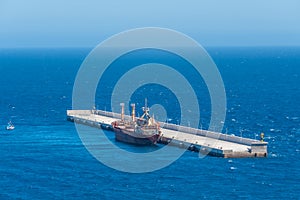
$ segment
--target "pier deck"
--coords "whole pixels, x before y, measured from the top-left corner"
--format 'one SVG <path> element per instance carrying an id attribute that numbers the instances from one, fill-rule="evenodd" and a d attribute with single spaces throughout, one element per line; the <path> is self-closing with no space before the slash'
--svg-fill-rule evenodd
<path id="1" fill-rule="evenodd" d="M 230 158 L 239 157 L 267 157 L 267 142 L 263 142 L 256 140 L 229 135 L 210 131 L 191 128 L 172 124 L 160 123 L 162 128 L 161 127 L 162 136 L 159 142 L 163 144 L 168 144 L 195 151 L 214 156 Z M 92 126 L 98 128 L 103 128 L 108 130 L 112 130 L 111 123 L 121 117 L 120 114 L 102 111 L 100 110 L 68 110 L 67 113 L 68 120 L 73 122 L 87 125 Z"/>

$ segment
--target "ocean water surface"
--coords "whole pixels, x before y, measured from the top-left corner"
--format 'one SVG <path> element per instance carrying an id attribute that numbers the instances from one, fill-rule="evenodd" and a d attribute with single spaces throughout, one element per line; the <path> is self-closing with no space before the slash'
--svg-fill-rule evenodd
<path id="1" fill-rule="evenodd" d="M 299 199 L 300 183 L 300 88 L 300 47 L 214 47 L 206 48 L 218 67 L 224 82 L 227 98 L 227 113 L 223 132 L 245 137 L 258 139 L 261 132 L 265 132 L 265 141 L 269 142 L 267 158 L 226 159 L 211 157 L 199 158 L 197 153 L 188 151 L 170 166 L 151 173 L 135 174 L 120 172 L 103 165 L 86 150 L 79 137 L 73 124 L 66 120 L 66 110 L 71 109 L 73 84 L 80 65 L 91 49 L 0 49 L 0 56 L 0 178 L 0 199 L 177 199 L 230 199 L 234 198 L 249 199 Z M 201 122 L 204 128 L 208 127 L 209 105 L 204 103 L 203 108 Z M 99 93 L 96 101 L 99 109 L 106 109 L 105 98 L 110 97 Z M 17 128 L 9 133 L 5 129 L 6 124 L 11 119 Z M 118 144 L 129 151 L 138 152 L 136 147 L 124 144 Z M 114 142 L 112 133 L 106 132 L 107 136 Z M 176 115 L 171 117 L 176 122 Z"/>

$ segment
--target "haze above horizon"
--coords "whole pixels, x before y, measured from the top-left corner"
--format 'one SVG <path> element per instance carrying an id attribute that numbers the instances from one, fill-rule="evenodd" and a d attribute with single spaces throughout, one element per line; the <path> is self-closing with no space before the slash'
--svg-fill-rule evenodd
<path id="1" fill-rule="evenodd" d="M 17 0 L 1 0 L 0 5 L 0 48 L 31 47 L 93 47 L 110 36 L 129 29 L 145 27 L 159 27 L 177 30 L 191 37 L 204 46 L 300 46 L 300 28 L 299 24 L 300 18 L 300 0 L 267 0 L 263 1 L 255 0 L 240 1 L 236 0 L 219 1 L 215 0 L 206 1 L 202 0 L 193 0 L 186 2 L 175 0 L 158 1 L 158 0 L 142 2 L 137 0 L 100 2 L 95 0 L 88 1 L 73 1 L 67 0 L 62 2 L 57 0 L 47 1 L 29 0 L 25 1 Z"/>

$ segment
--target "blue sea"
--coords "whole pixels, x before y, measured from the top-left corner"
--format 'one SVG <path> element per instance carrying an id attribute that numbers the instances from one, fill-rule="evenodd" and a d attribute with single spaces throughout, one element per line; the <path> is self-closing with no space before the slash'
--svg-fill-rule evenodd
<path id="1" fill-rule="evenodd" d="M 225 85 L 227 100 L 227 111 L 223 132 L 258 140 L 261 132 L 265 132 L 265 139 L 268 143 L 268 158 L 227 159 L 212 157 L 199 158 L 198 153 L 186 151 L 183 156 L 167 167 L 153 172 L 136 174 L 117 171 L 106 166 L 93 157 L 82 144 L 74 125 L 66 120 L 66 110 L 72 108 L 72 91 L 77 72 L 82 62 L 91 50 L 87 48 L 67 49 L 0 49 L 0 199 L 148 199 L 300 199 L 300 47 L 211 47 L 206 49 L 218 67 Z M 17 128 L 9 132 L 4 129 L 10 119 Z M 201 119 L 204 129 L 209 125 L 208 116 L 204 114 Z M 129 151 L 138 152 L 138 148 L 125 144 L 121 145 Z M 106 109 L 105 99 L 97 102 L 99 109 Z M 114 142 L 112 133 L 106 132 L 110 139 Z M 209 109 L 209 105 L 204 105 L 204 111 Z"/>

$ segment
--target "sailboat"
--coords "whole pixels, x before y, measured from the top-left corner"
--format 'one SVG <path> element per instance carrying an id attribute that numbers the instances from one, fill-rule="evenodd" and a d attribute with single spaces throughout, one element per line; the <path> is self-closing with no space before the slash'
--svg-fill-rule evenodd
<path id="1" fill-rule="evenodd" d="M 15 126 L 11 123 L 13 122 L 9 121 L 6 127 L 6 130 L 14 130 L 15 128 Z"/>

